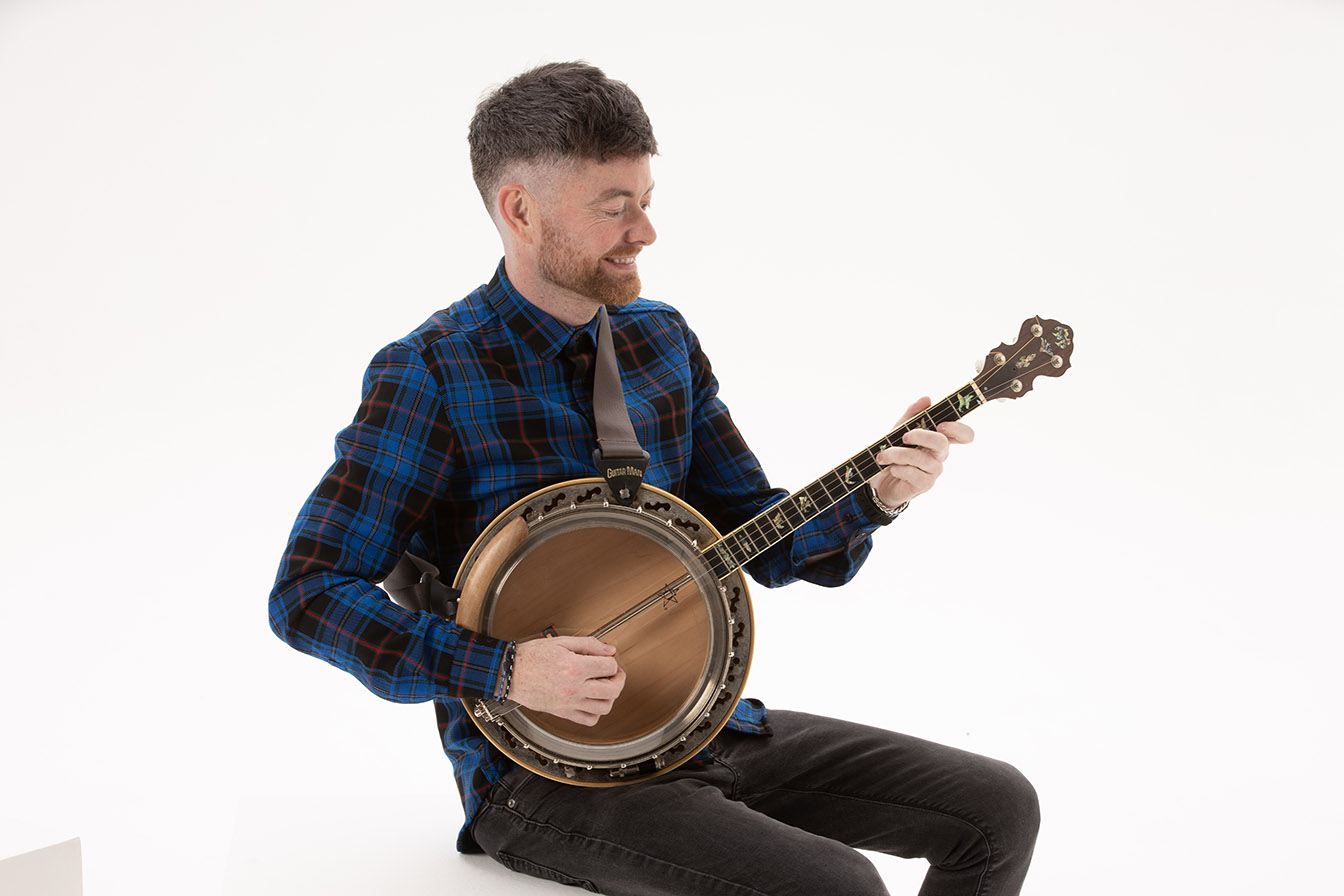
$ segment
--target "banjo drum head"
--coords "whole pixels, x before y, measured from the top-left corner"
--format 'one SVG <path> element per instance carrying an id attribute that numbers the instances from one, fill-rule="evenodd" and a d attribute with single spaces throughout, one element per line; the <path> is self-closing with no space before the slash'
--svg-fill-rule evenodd
<path id="1" fill-rule="evenodd" d="M 654 776 L 690 758 L 714 736 L 729 717 L 745 682 L 751 647 L 750 603 L 739 571 L 719 582 L 701 554 L 704 545 L 719 537 L 707 521 L 674 497 L 645 485 L 632 508 L 611 502 L 601 479 L 559 485 L 530 496 L 503 514 L 477 542 L 488 541 L 492 531 L 522 518 L 527 533 L 498 566 L 482 599 L 480 629 L 495 638 L 522 641 L 553 635 L 595 635 L 616 648 L 616 657 L 628 678 L 611 712 L 591 727 L 521 708 L 491 723 L 475 718 L 482 731 L 514 760 L 543 775 L 571 783 L 597 785 L 626 783 Z M 479 552 L 475 546 L 464 564 L 464 574 Z M 647 607 L 622 621 L 622 616 L 645 602 Z"/>

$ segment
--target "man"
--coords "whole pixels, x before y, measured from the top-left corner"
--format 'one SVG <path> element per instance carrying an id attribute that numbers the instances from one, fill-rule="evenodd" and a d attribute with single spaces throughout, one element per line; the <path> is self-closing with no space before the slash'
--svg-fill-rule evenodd
<path id="1" fill-rule="evenodd" d="M 853 846 L 930 861 L 924 894 L 1011 894 L 1020 891 L 1036 835 L 1037 809 L 1031 785 L 1008 765 L 898 734 L 742 701 L 714 742 L 684 766 L 648 781 L 612 788 L 573 787 L 513 766 L 472 726 L 457 698 L 507 697 L 528 708 L 592 726 L 619 700 L 626 677 L 615 649 L 597 639 L 566 637 L 503 643 L 433 614 L 403 611 L 376 587 L 408 549 L 451 571 L 489 522 L 518 498 L 556 482 L 593 475 L 592 359 L 599 304 L 607 306 L 637 437 L 651 457 L 644 481 L 680 496 L 726 532 L 779 499 L 717 397 L 717 382 L 693 332 L 673 308 L 639 298 L 638 255 L 657 238 L 649 217 L 657 143 L 641 104 L 630 89 L 587 64 L 549 64 L 516 77 L 481 101 L 469 133 L 474 177 L 503 243 L 504 257 L 491 281 L 377 354 L 370 366 L 356 419 L 337 438 L 337 458 L 297 519 L 270 601 L 272 628 L 289 643 L 347 670 L 387 700 L 436 702 L 445 751 L 453 760 L 467 815 L 458 848 L 486 852 L 513 869 L 606 893 L 885 894 L 875 868 Z M 881 452 L 882 473 L 746 566 L 755 579 L 773 587 L 799 578 L 825 585 L 844 584 L 867 557 L 873 532 L 935 483 L 952 444 L 972 441 L 967 425 L 949 422 Z M 854 658 L 817 653 L 818 674 L 836 675 Z"/>

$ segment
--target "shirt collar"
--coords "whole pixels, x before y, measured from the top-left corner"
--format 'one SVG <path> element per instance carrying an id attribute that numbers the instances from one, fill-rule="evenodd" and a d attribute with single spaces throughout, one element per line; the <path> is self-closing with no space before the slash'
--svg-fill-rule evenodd
<path id="1" fill-rule="evenodd" d="M 582 331 L 587 331 L 596 341 L 597 317 L 581 327 L 573 327 L 558 320 L 531 303 L 513 286 L 506 273 L 504 260 L 501 259 L 494 276 L 486 287 L 485 293 L 487 301 L 505 324 L 543 360 L 551 360 Z"/>

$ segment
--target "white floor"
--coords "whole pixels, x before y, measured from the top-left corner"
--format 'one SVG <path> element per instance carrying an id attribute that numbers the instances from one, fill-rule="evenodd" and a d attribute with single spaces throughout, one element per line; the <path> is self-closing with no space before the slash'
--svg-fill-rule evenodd
<path id="1" fill-rule="evenodd" d="M 462 855 L 453 850 L 451 831 L 444 831 L 443 814 L 421 797 L 386 795 L 352 799 L 318 798 L 301 801 L 257 798 L 245 800 L 239 809 L 224 876 L 223 896 L 292 896 L 299 893 L 321 893 L 330 896 L 363 896 L 370 893 L 469 893 L 479 896 L 502 894 L 556 894 L 563 892 L 555 884 L 518 875 L 481 855 Z M 923 872 L 922 864 L 872 855 L 893 893 L 917 891 Z M 387 825 L 372 820 L 391 817 L 397 821 Z"/>

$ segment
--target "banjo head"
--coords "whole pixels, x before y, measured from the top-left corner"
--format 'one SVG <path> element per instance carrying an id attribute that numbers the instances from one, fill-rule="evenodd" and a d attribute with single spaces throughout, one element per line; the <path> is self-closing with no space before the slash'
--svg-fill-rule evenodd
<path id="1" fill-rule="evenodd" d="M 478 700 L 466 703 L 476 725 L 509 758 L 546 777 L 572 784 L 607 787 L 657 776 L 691 758 L 722 729 L 740 697 L 750 663 L 752 640 L 751 606 L 740 570 L 719 581 L 700 553 L 720 536 L 708 522 L 673 495 L 645 485 L 630 508 L 614 502 L 603 480 L 585 478 L 535 492 L 506 511 L 479 537 L 459 571 L 459 622 L 500 639 L 523 641 L 547 635 L 594 635 L 613 646 L 628 679 L 611 712 L 590 727 L 522 707 L 492 719 Z"/>

